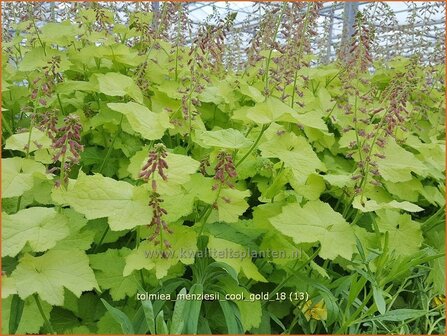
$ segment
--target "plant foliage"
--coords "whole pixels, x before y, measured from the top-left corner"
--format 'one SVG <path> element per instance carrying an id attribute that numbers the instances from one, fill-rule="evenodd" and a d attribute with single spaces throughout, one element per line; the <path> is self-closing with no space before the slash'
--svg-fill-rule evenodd
<path id="1" fill-rule="evenodd" d="M 188 47 L 167 36 L 167 18 L 182 20 L 182 8 L 165 6 L 157 25 L 151 14 L 137 13 L 129 17 L 129 26 L 113 25 L 113 13 L 96 6 L 81 13 L 76 22 L 51 23 L 39 28 L 31 18 L 15 26 L 15 38 L 3 44 L 2 87 L 2 129 L 3 333 L 175 333 L 443 333 L 444 254 L 445 135 L 444 66 L 423 63 L 420 58 L 397 58 L 387 63 L 372 59 L 369 50 L 374 35 L 362 14 L 357 16 L 349 53 L 333 64 L 314 66 L 309 42 L 318 13 L 318 4 L 299 4 L 300 26 L 284 4 L 278 12 L 267 15 L 248 53 L 243 72 L 224 68 L 225 33 L 230 29 L 235 15 L 203 28 Z M 209 295 L 220 295 L 221 300 L 210 299 Z"/>

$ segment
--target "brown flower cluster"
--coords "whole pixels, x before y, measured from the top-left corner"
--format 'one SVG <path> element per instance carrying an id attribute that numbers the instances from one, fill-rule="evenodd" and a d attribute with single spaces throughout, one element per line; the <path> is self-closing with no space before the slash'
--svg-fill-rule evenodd
<path id="1" fill-rule="evenodd" d="M 216 25 L 206 25 L 200 28 L 198 35 L 193 41 L 193 46 L 190 51 L 189 56 L 195 56 L 188 61 L 188 66 L 195 62 L 199 68 L 203 68 L 205 70 L 210 69 L 216 71 L 216 75 L 222 70 L 223 56 L 225 49 L 225 39 L 233 24 L 236 17 L 236 12 L 227 15 L 224 19 L 220 19 Z"/>
<path id="2" fill-rule="evenodd" d="M 56 140 L 56 136 L 58 132 L 58 128 L 57 126 L 58 120 L 57 115 L 55 110 L 49 110 L 39 115 L 35 115 L 35 119 L 39 118 L 37 128 L 46 134 L 53 142 L 53 144 Z"/>
<path id="3" fill-rule="evenodd" d="M 223 57 L 225 50 L 225 39 L 234 22 L 237 13 L 231 13 L 226 18 L 221 20 L 215 25 L 206 25 L 200 28 L 196 38 L 193 40 L 192 45 L 188 54 L 189 59 L 187 63 L 189 70 L 189 77 L 183 80 L 185 88 L 178 91 L 182 94 L 181 107 L 184 120 L 192 121 L 198 113 L 197 109 L 200 105 L 200 100 L 194 97 L 204 91 L 207 84 L 211 83 L 208 73 L 211 71 L 218 76 L 224 73 L 223 68 Z"/>
<path id="4" fill-rule="evenodd" d="M 218 188 L 220 183 L 221 185 L 226 184 L 230 187 L 235 187 L 229 180 L 229 179 L 237 177 L 237 173 L 233 161 L 232 155 L 223 151 L 218 154 L 217 159 L 218 161 L 215 167 L 215 172 L 214 179 L 218 181 L 213 187 L 214 190 Z"/>
<path id="5" fill-rule="evenodd" d="M 161 239 L 164 246 L 169 249 L 171 246 L 170 242 L 166 239 L 162 239 L 162 230 L 170 234 L 174 233 L 168 226 L 166 222 L 162 217 L 167 214 L 166 209 L 162 208 L 161 204 L 163 201 L 158 193 L 153 192 L 150 197 L 149 207 L 150 205 L 153 210 L 153 216 L 150 224 L 149 225 L 150 229 L 152 226 L 155 230 L 149 238 L 149 241 L 154 241 L 154 244 L 157 245 L 159 244 Z M 155 238 L 160 237 L 160 240 Z"/>
<path id="6" fill-rule="evenodd" d="M 407 103 L 410 99 L 410 95 L 415 85 L 417 85 L 417 81 L 415 77 L 416 69 L 418 69 L 419 58 L 415 55 L 411 60 L 402 73 L 398 73 L 393 79 L 385 91 L 384 96 L 388 98 L 389 102 L 384 119 L 384 124 L 383 126 L 386 134 L 392 137 L 398 127 L 404 131 L 408 130 L 404 127 L 410 117 L 410 115 L 406 108 Z"/>
<path id="7" fill-rule="evenodd" d="M 81 138 L 82 124 L 80 123 L 79 116 L 72 114 L 69 115 L 64 118 L 64 123 L 61 127 L 57 127 L 58 119 L 55 111 L 49 111 L 33 117 L 34 122 L 38 123 L 37 128 L 46 133 L 48 137 L 52 140 L 52 146 L 54 153 L 52 160 L 55 165 L 57 161 L 61 161 L 61 168 L 55 167 L 48 170 L 49 173 L 53 173 L 59 169 L 61 173 L 60 180 L 56 181 L 55 185 L 58 187 L 64 184 L 65 186 L 68 182 L 68 175 L 74 165 L 78 164 L 80 160 L 80 155 L 84 148 L 81 144 Z"/>
<path id="8" fill-rule="evenodd" d="M 61 60 L 59 56 L 53 56 L 50 61 L 48 61 L 46 65 L 41 68 L 44 70 L 44 76 L 35 78 L 31 83 L 31 100 L 37 100 L 41 105 L 46 106 L 48 97 L 50 97 L 54 91 L 56 84 L 63 81 L 62 74 L 59 72 Z"/>
<path id="9" fill-rule="evenodd" d="M 373 33 L 370 29 L 365 21 L 364 17 L 360 11 L 359 11 L 356 16 L 354 27 L 354 32 L 352 36 L 351 41 L 350 47 L 348 50 L 348 54 L 344 56 L 347 61 L 347 65 L 354 71 L 368 72 L 373 61 L 371 54 L 371 49 Z"/>
<path id="10" fill-rule="evenodd" d="M 166 160 L 165 160 L 168 154 L 166 148 L 163 144 L 160 143 L 155 145 L 153 149 L 149 152 L 149 156 L 147 162 L 142 168 L 139 177 L 148 182 L 151 178 L 151 184 L 152 192 L 150 196 L 149 206 L 152 208 L 153 216 L 151 222 L 148 226 L 151 228 L 153 227 L 154 231 L 149 238 L 150 241 L 154 241 L 155 246 L 162 242 L 165 247 L 170 249 L 171 245 L 168 240 L 163 238 L 163 232 L 167 232 L 168 234 L 172 234 L 172 230 L 168 226 L 168 225 L 162 216 L 167 215 L 166 209 L 162 208 L 161 204 L 163 200 L 157 190 L 157 184 L 155 178 L 156 172 L 166 182 L 168 178 L 165 171 L 168 167 Z M 155 239 L 160 236 L 160 239 Z"/>
<path id="11" fill-rule="evenodd" d="M 153 192 L 157 192 L 157 187 L 156 180 L 154 179 L 156 170 L 159 175 L 163 180 L 167 181 L 167 177 L 163 169 L 168 169 L 168 165 L 165 159 L 167 155 L 166 147 L 160 143 L 155 145 L 153 149 L 149 152 L 149 156 L 147 162 L 143 167 L 140 173 L 139 177 L 146 181 L 148 181 L 152 176 L 152 188 Z"/>
<path id="12" fill-rule="evenodd" d="M 352 115 L 352 125 L 345 128 L 344 132 L 354 130 L 357 138 L 349 144 L 348 158 L 352 157 L 356 152 L 358 156 L 357 169 L 351 178 L 357 182 L 354 189 L 355 194 L 362 194 L 368 182 L 373 185 L 381 185 L 377 159 L 385 159 L 382 149 L 386 146 L 388 136 L 394 137 L 398 128 L 407 131 L 405 126 L 410 116 L 406 108 L 407 103 L 410 99 L 410 94 L 415 84 L 415 70 L 418 66 L 418 60 L 415 56 L 402 72 L 397 73 L 383 92 L 369 83 L 368 74 L 373 66 L 370 54 L 370 47 L 372 43 L 372 35 L 365 22 L 363 16 L 359 13 L 356 18 L 355 29 L 352 39 L 350 55 L 347 59 L 345 76 L 343 78 L 343 87 L 346 94 L 346 102 L 342 107 L 347 115 Z M 378 108 L 375 102 L 377 96 L 381 97 L 382 107 Z M 349 97 L 354 98 L 352 103 L 347 103 Z"/>
<path id="13" fill-rule="evenodd" d="M 80 152 L 82 152 L 84 148 L 80 143 L 81 141 L 81 136 L 82 126 L 78 116 L 74 114 L 71 114 L 64 118 L 64 125 L 57 129 L 57 137 L 51 146 L 55 149 L 55 154 L 52 161 L 56 161 L 63 157 L 62 161 L 70 166 L 70 167 L 75 164 L 78 164 L 80 159 Z"/>
<path id="14" fill-rule="evenodd" d="M 303 75 L 297 76 L 299 69 L 311 66 L 305 56 L 311 53 L 311 42 L 317 34 L 316 28 L 320 10 L 324 4 L 319 2 L 307 3 L 294 2 L 290 4 L 290 8 L 285 13 L 285 19 L 281 30 L 281 34 L 285 42 L 283 46 L 276 47 L 279 52 L 278 56 L 271 59 L 278 67 L 271 70 L 271 86 L 276 88 L 276 90 L 280 92 L 282 101 L 286 99 L 290 96 L 286 91 L 287 86 L 293 85 L 292 92 L 292 101 L 291 106 L 293 107 L 295 103 L 303 108 L 303 102 L 297 98 L 304 96 L 301 90 L 302 84 L 298 85 L 297 79 L 301 78 L 305 82 L 309 79 Z"/>
<path id="15" fill-rule="evenodd" d="M 267 6 L 276 6 L 265 11 L 265 13 L 262 18 L 259 24 L 259 28 L 253 38 L 250 40 L 249 45 L 245 50 L 248 57 L 247 67 L 251 67 L 255 66 L 258 62 L 266 58 L 260 54 L 262 50 L 278 47 L 274 34 L 276 23 L 278 19 L 276 15 L 279 15 L 280 7 L 277 7 L 277 4 L 267 4 Z M 266 6 L 266 4 L 257 3 L 258 6 Z M 265 72 L 261 71 L 259 75 L 263 76 Z"/>

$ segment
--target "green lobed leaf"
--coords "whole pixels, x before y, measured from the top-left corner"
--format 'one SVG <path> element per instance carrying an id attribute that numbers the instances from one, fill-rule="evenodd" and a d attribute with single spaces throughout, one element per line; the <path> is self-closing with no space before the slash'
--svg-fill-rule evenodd
<path id="1" fill-rule="evenodd" d="M 141 134 L 142 137 L 149 140 L 156 140 L 161 138 L 167 129 L 172 128 L 172 126 L 169 121 L 169 116 L 166 112 L 154 113 L 145 106 L 132 102 L 126 103 L 108 103 L 107 105 L 110 109 L 124 114 L 133 130 Z"/>
<path id="2" fill-rule="evenodd" d="M 410 212 L 419 212 L 424 209 L 415 204 L 411 203 L 407 201 L 399 202 L 395 200 L 387 203 L 379 203 L 374 200 L 366 200 L 362 202 L 360 196 L 356 196 L 353 201 L 352 206 L 357 209 L 361 210 L 363 212 L 370 212 L 382 209 L 401 209 Z"/>
<path id="3" fill-rule="evenodd" d="M 248 119 L 258 124 L 269 124 L 273 122 L 281 121 L 288 122 L 295 122 L 299 121 L 296 118 L 297 114 L 295 110 L 294 110 L 284 103 L 278 99 L 273 97 L 268 97 L 264 102 L 258 103 L 253 106 L 246 111 L 246 115 Z"/>
<path id="4" fill-rule="evenodd" d="M 220 194 L 217 200 L 217 214 L 218 220 L 224 222 L 233 223 L 238 221 L 240 216 L 246 211 L 249 206 L 245 199 L 250 196 L 250 191 L 248 190 L 227 189 L 223 189 Z M 211 217 L 211 221 L 214 219 Z"/>
<path id="5" fill-rule="evenodd" d="M 109 289 L 113 300 L 118 301 L 123 299 L 127 296 L 131 297 L 136 294 L 138 287 L 138 282 L 133 276 L 123 277 L 123 271 L 126 263 L 125 259 L 132 250 L 125 248 L 121 249 L 109 249 L 103 253 L 99 253 L 89 256 L 92 269 L 95 271 L 95 276 L 100 287 L 104 290 Z"/>
<path id="6" fill-rule="evenodd" d="M 419 250 L 423 242 L 423 238 L 420 223 L 412 220 L 410 214 L 401 214 L 397 211 L 388 209 L 386 210 L 377 211 L 378 218 L 377 223 L 379 230 L 383 233 L 387 232 L 389 236 L 389 249 L 394 250 L 397 255 L 410 256 Z"/>
<path id="7" fill-rule="evenodd" d="M 33 208 L 24 209 L 12 215 L 2 213 L 3 225 L 3 235 L 2 256 L 16 256 L 22 249 L 28 243 L 32 251 L 39 252 L 45 251 L 55 246 L 57 242 L 63 239 L 69 235 L 68 220 L 66 216 L 57 212 L 54 208 L 32 207 Z"/>
<path id="8" fill-rule="evenodd" d="M 31 153 L 41 148 L 50 148 L 52 143 L 50 138 L 43 132 L 36 128 L 31 128 L 31 131 L 15 134 L 6 139 L 5 145 L 5 149 L 17 150 L 18 151 Z M 29 148 L 27 151 L 28 142 L 29 144 Z"/>
<path id="9" fill-rule="evenodd" d="M 195 130 L 195 137 L 194 141 L 201 146 L 205 148 L 216 147 L 221 148 L 234 149 L 238 149 L 248 147 L 251 145 L 252 141 L 248 140 L 241 132 L 235 129 L 231 128 L 219 130 L 212 131 L 200 130 Z"/>
<path id="10" fill-rule="evenodd" d="M 142 93 L 140 89 L 135 83 L 132 78 L 118 73 L 109 72 L 105 74 L 95 74 L 93 82 L 94 84 L 97 80 L 99 90 L 100 92 L 110 96 L 123 96 L 128 95 L 136 101 L 141 104 L 143 103 L 143 97 Z"/>
<path id="11" fill-rule="evenodd" d="M 266 158 L 277 158 L 284 162 L 284 165 L 292 169 L 292 177 L 290 181 L 291 185 L 298 191 L 303 184 L 304 185 L 310 174 L 314 173 L 319 170 L 323 171 L 326 169 L 324 165 L 319 159 L 306 139 L 301 136 L 296 136 L 291 133 L 281 133 L 285 130 L 274 125 L 266 134 L 267 141 L 263 142 L 259 147 L 262 156 Z"/>
<path id="12" fill-rule="evenodd" d="M 296 203 L 283 206 L 282 213 L 270 219 L 271 224 L 279 231 L 287 236 L 292 237 L 295 244 L 306 243 L 313 243 L 320 242 L 321 248 L 319 255 L 323 258 L 332 260 L 339 256 L 344 258 L 350 260 L 355 250 L 355 237 L 353 229 L 345 220 L 341 214 L 333 210 L 330 205 L 318 200 L 316 201 L 310 201 L 303 206 Z"/>
<path id="13" fill-rule="evenodd" d="M 25 192 L 33 188 L 34 176 L 43 178 L 47 178 L 45 174 L 46 170 L 45 166 L 33 160 L 17 157 L 2 159 L 2 197 L 5 198 L 21 196 Z"/>
<path id="14" fill-rule="evenodd" d="M 389 140 L 383 152 L 386 158 L 378 160 L 378 168 L 381 175 L 385 180 L 396 183 L 397 182 L 404 182 L 409 181 L 413 178 L 411 172 L 424 176 L 427 174 L 427 169 L 422 162 L 415 157 L 415 155 L 399 146 L 394 140 Z"/>
<path id="15" fill-rule="evenodd" d="M 140 243 L 139 247 L 131 252 L 126 258 L 126 264 L 123 271 L 124 276 L 130 275 L 133 271 L 142 269 L 153 270 L 157 279 L 161 279 L 167 275 L 170 268 L 180 262 L 184 264 L 189 265 L 194 262 L 195 253 L 197 249 L 196 243 L 197 239 L 197 233 L 189 227 L 185 226 L 172 226 L 173 234 L 171 235 L 164 233 L 164 238 L 170 242 L 172 246 L 170 249 L 165 251 L 166 256 L 164 256 L 160 246 L 146 240 Z"/>
<path id="16" fill-rule="evenodd" d="M 62 306 L 64 303 L 64 288 L 66 288 L 79 297 L 83 291 L 89 291 L 98 287 L 94 274 L 89 265 L 89 261 L 85 253 L 78 250 L 68 250 L 64 251 L 56 250 L 50 250 L 41 256 L 35 257 L 28 254 L 21 258 L 17 267 L 13 272 L 11 276 L 14 280 L 16 284 L 17 292 L 22 299 L 25 299 L 31 295 L 36 293 L 45 301 L 52 305 Z"/>
<path id="17" fill-rule="evenodd" d="M 87 219 L 94 219 L 104 217 L 108 217 L 108 222 L 111 229 L 115 231 L 119 231 L 150 223 L 152 216 L 151 208 L 146 205 L 149 198 L 148 192 L 143 187 L 136 187 L 124 181 L 117 181 L 113 179 L 105 177 L 99 174 L 91 175 L 86 175 L 80 171 L 78 179 L 69 185 L 68 190 L 61 188 L 53 190 L 52 195 L 53 200 L 59 204 L 67 204 L 80 213 L 84 214 Z"/>

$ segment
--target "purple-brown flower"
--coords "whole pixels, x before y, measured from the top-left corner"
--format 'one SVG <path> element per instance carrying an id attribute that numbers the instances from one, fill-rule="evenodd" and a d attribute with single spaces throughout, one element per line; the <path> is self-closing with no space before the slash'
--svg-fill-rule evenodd
<path id="1" fill-rule="evenodd" d="M 153 149 L 149 152 L 149 156 L 147 162 L 143 167 L 140 173 L 139 177 L 146 181 L 148 181 L 152 176 L 152 189 L 155 193 L 157 189 L 156 182 L 154 178 L 154 173 L 157 171 L 160 177 L 165 181 L 167 181 L 167 176 L 164 170 L 168 168 L 168 165 L 165 159 L 168 154 L 166 148 L 163 144 L 160 143 L 155 145 Z"/>
<path id="2" fill-rule="evenodd" d="M 171 235 L 173 232 L 168 226 L 167 222 L 162 217 L 167 214 L 166 209 L 162 208 L 161 204 L 163 201 L 158 193 L 153 192 L 150 197 L 149 207 L 150 205 L 153 210 L 153 216 L 151 222 L 148 226 L 150 227 L 154 227 L 154 231 L 150 237 L 149 236 L 149 241 L 154 241 L 155 246 L 156 245 L 162 242 L 166 248 L 170 248 L 172 246 L 167 239 L 162 239 L 162 233 L 163 231 Z M 156 239 L 160 235 L 160 240 Z"/>
<path id="3" fill-rule="evenodd" d="M 232 188 L 232 184 L 228 180 L 228 178 L 236 178 L 237 174 L 233 160 L 232 155 L 223 151 L 218 154 L 217 158 L 218 160 L 217 164 L 215 168 L 215 174 L 214 179 L 218 180 L 222 184 L 226 184 Z M 213 186 L 213 189 L 217 189 L 218 185 L 217 184 Z"/>
<path id="4" fill-rule="evenodd" d="M 54 163 L 62 157 L 64 157 L 64 162 L 70 162 L 71 165 L 78 164 L 80 159 L 80 152 L 83 152 L 84 146 L 80 144 L 81 140 L 81 134 L 82 126 L 78 116 L 74 114 L 71 114 L 64 118 L 64 126 L 58 129 L 57 130 L 58 137 L 55 138 L 52 146 L 55 150 L 55 154 L 53 158 Z"/>

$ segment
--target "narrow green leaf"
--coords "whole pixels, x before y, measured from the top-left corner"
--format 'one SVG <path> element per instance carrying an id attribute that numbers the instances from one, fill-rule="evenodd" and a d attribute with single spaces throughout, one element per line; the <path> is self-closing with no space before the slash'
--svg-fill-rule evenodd
<path id="1" fill-rule="evenodd" d="M 24 301 L 17 295 L 13 295 L 12 297 L 9 324 L 9 334 L 15 334 L 17 330 L 22 317 L 24 306 Z"/>
<path id="2" fill-rule="evenodd" d="M 227 329 L 228 334 L 243 334 L 244 330 L 242 325 L 239 311 L 237 307 L 233 302 L 229 301 L 219 301 L 219 303 L 224 314 L 225 319 L 226 323 Z"/>
<path id="3" fill-rule="evenodd" d="M 107 310 L 111 313 L 116 322 L 118 322 L 120 325 L 124 334 L 134 334 L 134 331 L 133 326 L 129 318 L 120 310 L 110 305 L 108 302 L 101 298 L 101 300 L 105 306 Z"/>
<path id="4" fill-rule="evenodd" d="M 212 272 L 214 268 L 215 269 L 218 271 L 222 270 L 229 274 L 235 281 L 237 283 L 239 283 L 238 275 L 235 269 L 229 265 L 223 262 L 213 262 L 206 267 L 208 268 L 207 272 Z"/>
<path id="5" fill-rule="evenodd" d="M 177 300 L 175 304 L 174 309 L 172 316 L 170 330 L 170 334 L 181 334 L 182 331 L 184 326 L 184 322 L 186 319 L 185 308 L 187 301 L 183 300 Z M 179 293 L 179 294 L 183 295 L 187 293 L 186 288 L 182 288 Z"/>
<path id="6" fill-rule="evenodd" d="M 269 315 L 272 320 L 279 326 L 280 326 L 283 331 L 286 331 L 286 328 L 279 318 L 274 315 L 273 313 L 269 312 Z"/>
<path id="7" fill-rule="evenodd" d="M 168 334 L 168 328 L 165 321 L 164 320 L 164 315 L 163 310 L 161 310 L 156 319 L 156 330 L 157 334 Z"/>
<path id="8" fill-rule="evenodd" d="M 137 334 L 145 334 L 148 330 L 148 326 L 144 312 L 144 310 L 142 306 L 140 306 L 136 312 L 132 319 L 132 324 L 136 335 Z"/>
<path id="9" fill-rule="evenodd" d="M 184 329 L 184 333 L 189 334 L 197 334 L 198 323 L 201 309 L 202 300 L 192 300 L 187 303 L 186 310 L 188 312 L 186 320 L 185 328 Z M 191 286 L 189 294 L 203 294 L 203 288 L 202 284 L 197 283 Z"/>
<path id="10" fill-rule="evenodd" d="M 146 321 L 150 332 L 151 334 L 155 334 L 156 330 L 155 329 L 155 319 L 153 306 L 151 301 L 147 300 L 143 300 L 142 303 L 143 310 L 146 317 Z"/>
<path id="11" fill-rule="evenodd" d="M 386 303 L 383 295 L 383 291 L 382 289 L 377 287 L 378 286 L 373 286 L 373 294 L 374 300 L 376 304 L 378 310 L 382 315 L 385 314 L 386 310 Z"/>
<path id="12" fill-rule="evenodd" d="M 427 312 L 422 310 L 408 309 L 398 309 L 387 312 L 386 314 L 384 314 L 364 321 L 380 321 L 399 322 L 404 321 L 410 319 L 418 318 L 422 316 L 427 315 Z"/>

